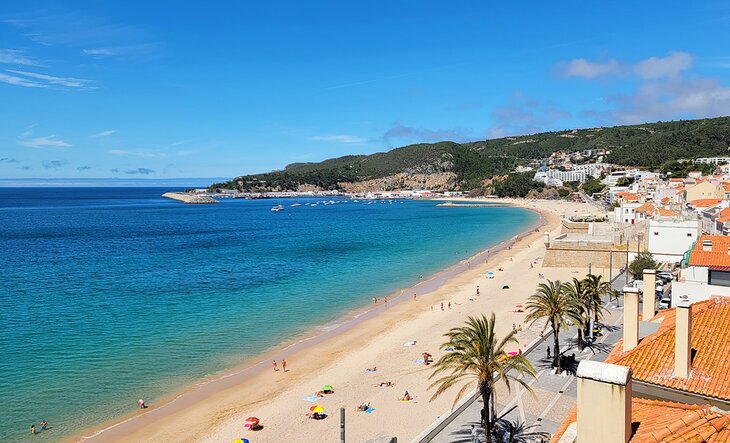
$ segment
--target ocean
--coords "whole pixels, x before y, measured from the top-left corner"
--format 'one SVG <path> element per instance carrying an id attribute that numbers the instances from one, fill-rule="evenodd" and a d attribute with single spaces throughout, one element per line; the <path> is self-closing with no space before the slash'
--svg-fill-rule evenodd
<path id="1" fill-rule="evenodd" d="M 30 441 L 29 426 L 46 419 L 51 428 L 32 439 L 53 441 L 134 410 L 139 397 L 151 403 L 204 377 L 232 367 L 283 342 L 302 336 L 317 326 L 333 322 L 351 310 L 369 305 L 373 296 L 384 296 L 418 282 L 421 275 L 427 276 L 513 236 L 538 220 L 537 214 L 520 208 L 438 208 L 435 201 L 356 202 L 342 198 L 313 199 L 225 200 L 216 205 L 187 205 L 162 198 L 164 188 L 0 188 L 0 421 L 0 441 Z M 285 205 L 285 211 L 270 212 L 274 204 Z M 331 199 L 335 204 L 306 205 Z"/>

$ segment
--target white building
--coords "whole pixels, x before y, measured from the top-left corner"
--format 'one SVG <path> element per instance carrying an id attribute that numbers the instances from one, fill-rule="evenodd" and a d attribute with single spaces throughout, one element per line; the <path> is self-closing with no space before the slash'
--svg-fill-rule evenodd
<path id="1" fill-rule="evenodd" d="M 709 157 L 707 158 L 698 158 L 694 161 L 696 165 L 697 164 L 711 164 L 715 165 L 722 164 L 726 164 L 730 163 L 730 157 Z"/>
<path id="2" fill-rule="evenodd" d="M 693 243 L 698 239 L 700 232 L 700 224 L 698 220 L 671 219 L 672 220 L 648 220 L 647 229 L 647 249 L 654 257 L 657 261 L 675 263 L 682 260 L 686 252 L 691 248 Z"/>
<path id="3" fill-rule="evenodd" d="M 688 255 L 688 267 L 681 269 L 678 281 L 672 282 L 672 306 L 676 306 L 680 301 L 688 300 L 692 303 L 708 299 L 714 296 L 730 296 L 730 238 L 721 236 L 709 236 L 705 235 L 700 238 Z"/>
<path id="4" fill-rule="evenodd" d="M 645 214 L 641 215 L 640 214 L 641 220 L 637 220 L 637 216 L 636 209 L 643 205 L 641 203 L 623 203 L 621 206 L 614 208 L 614 223 L 634 224 L 638 221 L 643 221 Z"/>

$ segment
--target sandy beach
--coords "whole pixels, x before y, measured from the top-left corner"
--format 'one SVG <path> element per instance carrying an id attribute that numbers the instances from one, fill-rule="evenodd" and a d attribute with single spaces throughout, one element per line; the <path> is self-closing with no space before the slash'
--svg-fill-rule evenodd
<path id="1" fill-rule="evenodd" d="M 594 206 L 570 201 L 494 200 L 538 211 L 546 223 L 537 232 L 533 230 L 509 248 L 473 257 L 450 272 L 426 279 L 418 288 L 415 301 L 411 292 L 403 292 L 398 303 L 391 296 L 389 306 L 380 301 L 368 310 L 355 313 L 345 325 L 298 344 L 288 344 L 209 381 L 202 382 L 117 423 L 107 423 L 74 436 L 73 440 L 140 442 L 175 441 L 230 442 L 241 437 L 250 438 L 252 442 L 339 442 L 339 408 L 347 410 L 347 440 L 361 442 L 386 442 L 395 435 L 401 441 L 409 441 L 452 406 L 456 389 L 431 402 L 428 378 L 433 369 L 415 362 L 426 351 L 436 360 L 441 356 L 440 345 L 447 330 L 462 323 L 468 315 L 496 312 L 500 334 L 510 331 L 513 324 L 522 324 L 524 313 L 515 312 L 515 306 L 524 303 L 540 281 L 539 273 L 550 279 L 566 280 L 586 275 L 587 269 L 541 268 L 544 255 L 543 233 L 548 230 L 552 236 L 559 232 L 561 215 L 599 213 Z M 542 324 L 520 331 L 520 348 L 537 337 L 542 328 Z M 304 416 L 314 404 L 322 405 L 329 417 L 318 422 Z M 303 400 L 328 384 L 334 386 L 334 392 L 314 403 Z M 260 417 L 264 429 L 254 432 L 242 427 L 249 416 Z M 287 371 L 272 371 L 271 360 L 287 360 Z M 367 401 L 375 410 L 370 413 L 358 412 L 355 407 Z M 399 402 L 406 390 L 416 398 L 410 402 Z M 391 381 L 395 387 L 379 387 L 375 385 Z M 493 280 L 484 277 L 489 270 L 495 273 Z M 410 341 L 416 341 L 415 346 L 403 346 Z M 377 367 L 377 372 L 366 372 L 371 367 Z M 459 208 L 443 208 L 454 212 Z"/>

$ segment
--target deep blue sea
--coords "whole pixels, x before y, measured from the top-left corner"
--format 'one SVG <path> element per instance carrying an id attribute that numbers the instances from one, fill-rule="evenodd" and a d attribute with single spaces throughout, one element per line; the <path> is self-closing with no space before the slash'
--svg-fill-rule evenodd
<path id="1" fill-rule="evenodd" d="M 433 201 L 356 202 L 332 197 L 337 204 L 306 206 L 318 199 L 224 200 L 218 205 L 187 205 L 162 198 L 163 188 L 0 188 L 0 442 L 30 440 L 29 426 L 46 418 L 52 428 L 32 439 L 51 441 L 133 410 L 139 397 L 150 403 L 205 376 L 227 368 L 368 303 L 373 296 L 381 296 L 418 282 L 418 276 L 431 274 L 514 235 L 538 220 L 535 213 L 515 208 L 438 208 Z M 271 213 L 270 208 L 280 202 L 287 209 Z"/>

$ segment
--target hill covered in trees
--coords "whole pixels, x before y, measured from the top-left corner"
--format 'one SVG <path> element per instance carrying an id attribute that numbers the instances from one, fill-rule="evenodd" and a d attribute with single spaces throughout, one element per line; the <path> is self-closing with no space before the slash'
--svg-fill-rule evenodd
<path id="1" fill-rule="evenodd" d="M 340 184 L 387 177 L 398 173 L 417 174 L 431 174 L 448 173 L 455 174 L 454 188 L 466 190 L 481 186 L 484 180 L 510 172 L 516 167 L 537 159 L 544 158 L 557 151 L 571 152 L 589 149 L 605 148 L 611 151 L 606 162 L 658 170 L 669 161 L 730 154 L 730 116 L 706 119 L 650 123 L 637 125 L 558 131 L 464 143 L 444 142 L 411 145 L 372 155 L 354 155 L 330 159 L 316 163 L 296 163 L 288 165 L 284 170 L 238 177 L 227 182 L 212 185 L 213 189 L 236 189 L 246 191 L 295 190 L 305 184 L 328 190 L 340 189 Z"/>

